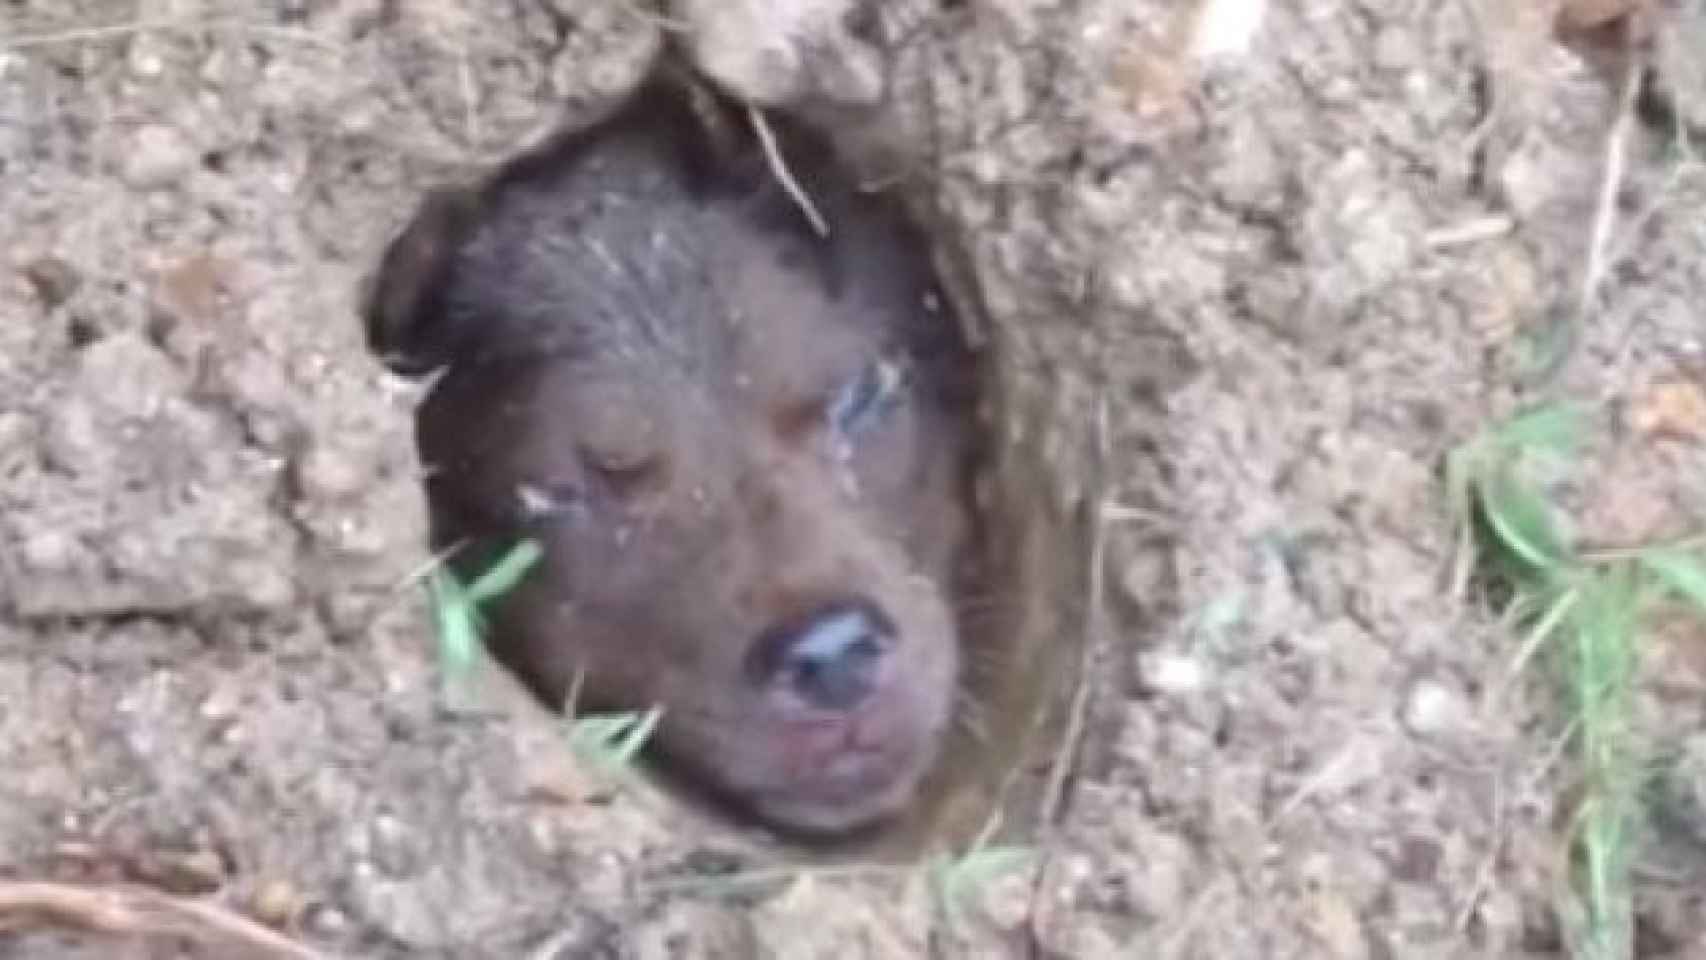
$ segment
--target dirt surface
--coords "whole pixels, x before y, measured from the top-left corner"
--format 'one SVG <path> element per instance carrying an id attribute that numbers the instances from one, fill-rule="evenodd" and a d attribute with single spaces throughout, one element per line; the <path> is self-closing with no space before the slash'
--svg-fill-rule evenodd
<path id="1" fill-rule="evenodd" d="M 750 846 L 681 809 L 576 765 L 551 722 L 524 708 L 477 712 L 443 690 L 415 573 L 428 558 L 407 416 L 415 397 L 365 355 L 354 310 L 360 280 L 425 187 L 496 157 L 627 88 L 660 42 L 660 23 L 625 3 L 566 0 L 388 5 L 377 0 L 271 0 L 231 13 L 189 0 L 22 2 L 0 8 L 0 780 L 0 879 L 138 880 L 260 919 L 330 956 L 783 956 L 1534 957 L 1559 955 L 1555 892 L 1573 771 L 1553 676 L 1538 664 L 1507 683 L 1519 642 L 1477 599 L 1451 590 L 1454 527 L 1436 472 L 1445 451 L 1536 398 L 1588 402 L 1596 439 L 1565 491 L 1587 536 L 1612 544 L 1697 530 L 1706 512 L 1706 175 L 1656 127 L 1631 130 L 1603 283 L 1570 339 L 1549 335 L 1581 295 L 1617 88 L 1510 4 L 1372 2 L 1274 6 L 1249 49 L 1203 65 L 1184 56 L 1178 4 L 1084 0 L 951 4 L 918 39 L 932 163 L 915 173 L 985 310 L 1002 437 L 1035 472 L 1031 508 L 1070 519 L 1103 502 L 1101 524 L 1044 543 L 1053 568 L 1090 567 L 1093 608 L 1087 696 L 1061 815 L 1030 867 L 980 882 L 963 911 L 945 910 L 927 871 L 788 872 L 766 883 L 704 880 L 764 866 Z M 1706 956 L 1706 635 L 1678 626 L 1645 644 L 1641 727 L 1682 760 L 1637 864 L 1640 956 Z M 0 914 L 0 957 L 178 956 L 182 944 L 9 926 Z M 1570 348 L 1540 377 L 1532 358 L 1562 339 Z"/>

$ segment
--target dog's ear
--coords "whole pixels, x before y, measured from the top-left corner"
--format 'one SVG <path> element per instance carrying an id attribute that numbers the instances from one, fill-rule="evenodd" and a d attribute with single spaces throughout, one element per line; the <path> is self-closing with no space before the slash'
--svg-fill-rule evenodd
<path id="1" fill-rule="evenodd" d="M 449 363 L 459 343 L 453 318 L 445 314 L 444 296 L 457 253 L 478 221 L 479 190 L 446 187 L 426 196 L 410 223 L 391 241 L 375 272 L 368 278 L 362 298 L 362 315 L 368 347 L 391 371 L 407 377 L 421 377 Z"/>

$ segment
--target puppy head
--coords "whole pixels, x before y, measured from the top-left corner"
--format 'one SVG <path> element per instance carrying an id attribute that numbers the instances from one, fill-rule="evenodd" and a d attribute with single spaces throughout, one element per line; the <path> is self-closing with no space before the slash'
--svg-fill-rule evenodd
<path id="1" fill-rule="evenodd" d="M 798 142 L 796 174 L 819 187 L 832 238 L 817 237 L 773 182 L 756 146 L 731 151 L 677 95 L 650 93 L 597 127 L 517 162 L 477 189 L 432 196 L 383 258 L 365 315 L 371 348 L 399 373 L 443 372 L 416 417 L 436 545 L 466 544 L 455 563 L 465 580 L 522 536 L 544 547 L 544 561 L 491 611 L 489 647 L 541 697 L 556 705 L 576 683 L 583 710 L 664 708 L 652 752 L 663 768 L 781 829 L 838 834 L 903 809 L 936 759 L 955 702 L 961 647 L 947 589 L 969 524 L 961 498 L 965 465 L 963 397 L 948 384 L 953 324 L 933 286 L 920 240 L 894 210 L 841 186 L 826 154 Z"/>

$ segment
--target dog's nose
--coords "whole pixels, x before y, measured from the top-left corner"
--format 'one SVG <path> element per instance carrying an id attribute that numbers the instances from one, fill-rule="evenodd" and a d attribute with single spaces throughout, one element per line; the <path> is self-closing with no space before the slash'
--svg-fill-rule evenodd
<path id="1" fill-rule="evenodd" d="M 878 668 L 893 646 L 894 627 L 889 619 L 874 605 L 861 601 L 844 601 L 831 604 L 765 632 L 754 644 L 749 662 L 759 683 L 787 690 L 810 707 L 827 711 L 848 712 L 864 703 L 876 688 Z"/>

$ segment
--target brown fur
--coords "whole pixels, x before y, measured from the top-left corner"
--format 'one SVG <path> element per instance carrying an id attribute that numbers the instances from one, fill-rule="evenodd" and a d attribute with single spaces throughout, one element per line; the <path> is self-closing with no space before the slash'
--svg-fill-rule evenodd
<path id="1" fill-rule="evenodd" d="M 972 530 L 966 506 L 968 365 L 920 237 L 889 201 L 858 194 L 825 145 L 782 123 L 778 132 L 787 163 L 830 221 L 830 237 L 818 238 L 782 190 L 740 122 L 721 124 L 715 137 L 676 81 L 658 79 L 610 118 L 512 162 L 474 190 L 436 194 L 387 251 L 368 304 L 369 343 L 401 373 L 443 372 L 416 416 L 436 547 L 463 546 L 455 565 L 466 580 L 524 535 L 544 546 L 544 562 L 493 611 L 490 649 L 544 700 L 558 706 L 579 677 L 580 710 L 665 708 L 653 745 L 661 766 L 778 828 L 838 834 L 901 811 L 939 757 L 962 672 L 961 638 L 953 616 L 952 584 Z M 838 650 L 850 623 L 869 626 L 869 672 L 827 672 L 869 680 L 844 708 L 828 689 L 771 668 L 774 650 Z"/>

